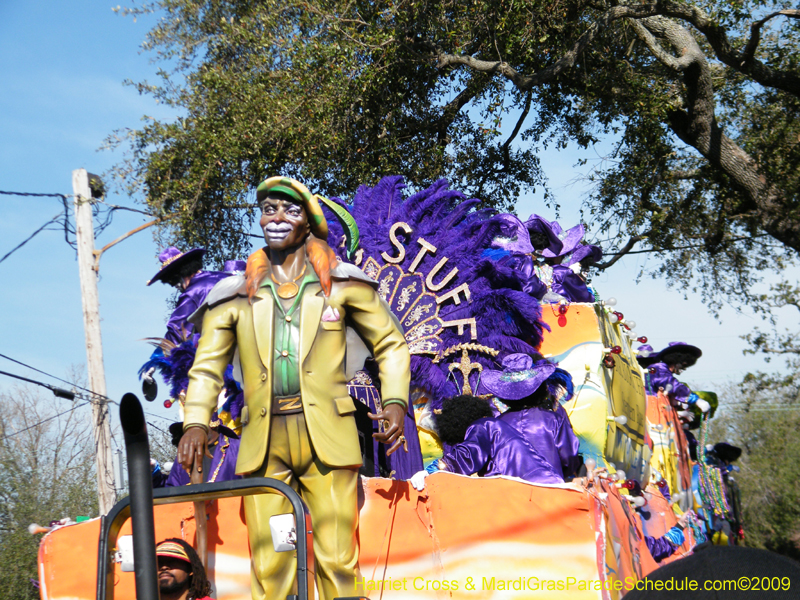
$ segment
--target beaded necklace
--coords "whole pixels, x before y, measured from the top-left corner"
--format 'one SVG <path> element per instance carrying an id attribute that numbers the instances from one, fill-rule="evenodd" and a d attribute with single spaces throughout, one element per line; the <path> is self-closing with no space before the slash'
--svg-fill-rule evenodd
<path id="1" fill-rule="evenodd" d="M 703 504 L 711 508 L 715 514 L 722 518 L 726 518 L 730 513 L 730 508 L 724 493 L 721 470 L 706 463 L 706 451 L 705 451 L 708 429 L 708 415 L 706 414 L 703 419 L 700 431 L 700 441 L 699 446 L 700 454 L 699 458 L 700 484 L 700 494 Z"/>

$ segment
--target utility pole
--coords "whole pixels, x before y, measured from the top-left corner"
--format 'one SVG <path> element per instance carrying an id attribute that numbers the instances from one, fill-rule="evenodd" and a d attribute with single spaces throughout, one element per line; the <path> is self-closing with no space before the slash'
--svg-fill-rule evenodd
<path id="1" fill-rule="evenodd" d="M 101 515 L 107 514 L 113 506 L 116 499 L 110 435 L 110 426 L 100 326 L 97 274 L 95 268 L 95 256 L 92 205 L 94 201 L 88 173 L 85 169 L 77 169 L 72 174 L 76 228 L 76 237 L 88 366 L 89 387 L 95 394 L 92 400 L 93 431 L 95 443 L 98 496 L 99 508 Z M 95 189 L 101 188 L 102 184 L 97 177 L 93 176 L 99 184 Z"/>

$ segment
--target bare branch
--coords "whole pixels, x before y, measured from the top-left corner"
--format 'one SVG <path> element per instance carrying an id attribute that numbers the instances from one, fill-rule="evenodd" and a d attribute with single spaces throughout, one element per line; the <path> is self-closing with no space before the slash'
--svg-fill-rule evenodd
<path id="1" fill-rule="evenodd" d="M 525 105 L 513 131 L 502 147 L 506 157 L 506 162 L 508 159 L 508 153 L 511 142 L 515 139 L 521 129 L 522 126 L 529 113 L 532 101 L 532 91 L 529 91 L 526 98 Z"/>
<path id="2" fill-rule="evenodd" d="M 611 259 L 605 262 L 594 265 L 598 270 L 603 270 L 613 265 L 632 250 L 634 246 L 646 236 L 646 234 L 632 236 L 619 252 L 615 253 Z"/>

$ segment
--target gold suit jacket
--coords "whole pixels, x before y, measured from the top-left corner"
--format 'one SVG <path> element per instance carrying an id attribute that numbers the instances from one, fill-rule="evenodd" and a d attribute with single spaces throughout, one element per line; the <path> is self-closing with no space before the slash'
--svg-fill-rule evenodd
<path id="1" fill-rule="evenodd" d="M 408 402 L 410 375 L 410 356 L 402 330 L 391 311 L 372 286 L 364 282 L 367 276 L 349 277 L 357 267 L 342 265 L 333 270 L 334 282 L 330 297 L 325 298 L 319 284 L 308 284 L 301 299 L 300 324 L 300 387 L 304 416 L 313 448 L 322 463 L 330 467 L 355 467 L 362 463 L 354 415 L 355 407 L 348 393 L 344 366 L 346 347 L 346 322 L 356 328 L 371 349 L 379 368 L 383 399 L 396 398 Z M 244 295 L 243 278 L 227 278 L 217 286 L 228 290 L 227 297 L 215 304 L 214 290 L 199 311 L 202 317 L 202 331 L 186 394 L 184 428 L 198 425 L 207 428 L 223 383 L 223 375 L 238 345 L 242 372 L 245 407 L 242 416 L 243 426 L 236 470 L 237 474 L 246 474 L 257 470 L 266 458 L 269 440 L 272 398 L 273 314 L 275 302 L 269 288 L 260 288 L 251 303 Z M 335 321 L 321 321 L 322 314 L 328 306 L 339 311 L 340 318 Z"/>

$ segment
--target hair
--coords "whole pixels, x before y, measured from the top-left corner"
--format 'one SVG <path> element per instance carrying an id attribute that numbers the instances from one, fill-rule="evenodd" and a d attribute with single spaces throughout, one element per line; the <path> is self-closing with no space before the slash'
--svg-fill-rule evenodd
<path id="1" fill-rule="evenodd" d="M 550 240 L 546 234 L 540 231 L 533 231 L 529 230 L 529 234 L 531 243 L 535 250 L 540 251 L 547 248 L 550 244 Z"/>
<path id="2" fill-rule="evenodd" d="M 179 538 L 168 538 L 158 543 L 169 542 L 173 542 L 182 546 L 190 559 L 190 569 L 192 573 L 189 580 L 189 585 L 188 596 L 189 600 L 195 600 L 209 596 L 211 592 L 211 587 L 206 575 L 206 572 L 198 555 L 194 548 L 184 540 Z"/>
<path id="3" fill-rule="evenodd" d="M 673 366 L 682 365 L 684 369 L 693 366 L 697 361 L 697 357 L 692 353 L 680 351 L 673 352 L 670 352 L 663 356 L 660 361 L 669 366 Z"/>
<path id="4" fill-rule="evenodd" d="M 326 242 L 310 235 L 305 244 L 307 257 L 319 279 L 325 296 L 329 296 L 332 288 L 331 271 L 338 263 L 338 257 Z M 268 256 L 268 247 L 264 247 L 251 254 L 248 259 L 245 274 L 248 297 L 251 302 L 260 285 L 270 268 L 270 262 Z"/>
<path id="5" fill-rule="evenodd" d="M 437 432 L 441 440 L 447 444 L 454 445 L 463 442 L 468 428 L 472 423 L 481 418 L 494 416 L 491 406 L 487 401 L 477 397 L 468 395 L 463 395 L 455 397 L 448 398 L 443 401 L 441 412 L 435 415 Z"/>
<path id="6" fill-rule="evenodd" d="M 171 273 L 167 276 L 162 278 L 162 282 L 171 286 L 176 286 L 183 278 L 194 275 L 194 274 L 203 269 L 203 258 L 194 258 L 189 261 L 179 266 Z"/>
<path id="7" fill-rule="evenodd" d="M 510 401 L 506 402 L 510 411 L 517 410 L 521 410 L 529 408 L 539 408 L 547 410 L 553 410 L 554 402 L 553 391 L 547 383 L 543 382 L 533 393 L 528 396 L 517 401 Z"/>

